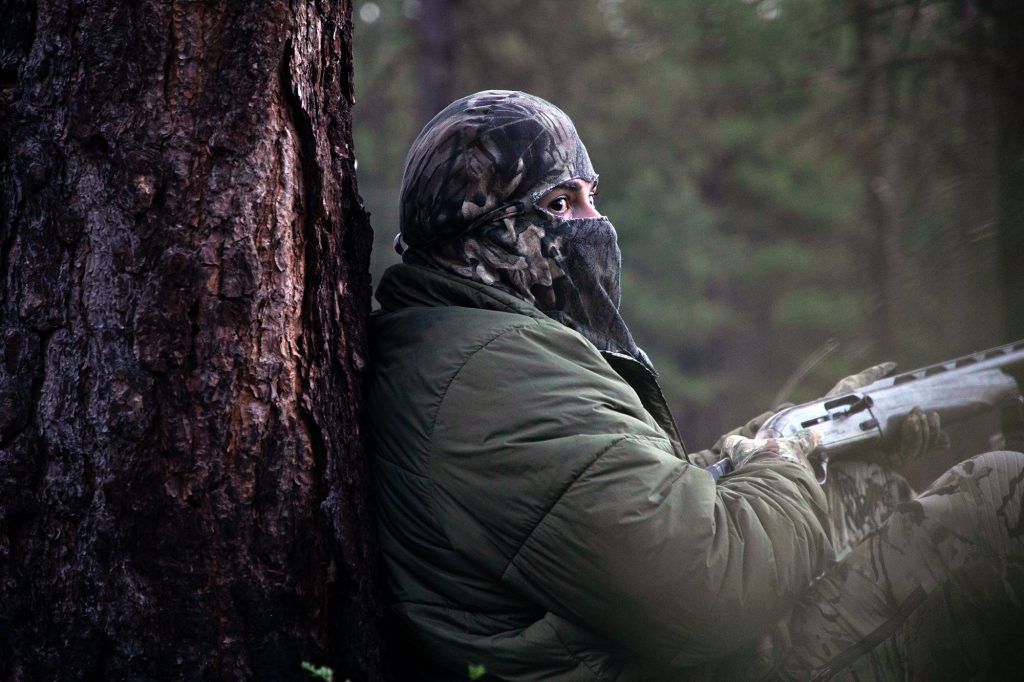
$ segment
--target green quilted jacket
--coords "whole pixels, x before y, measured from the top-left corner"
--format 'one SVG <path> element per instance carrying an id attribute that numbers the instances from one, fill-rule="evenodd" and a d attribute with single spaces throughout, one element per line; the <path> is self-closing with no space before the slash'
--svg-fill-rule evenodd
<path id="1" fill-rule="evenodd" d="M 798 595 L 823 568 L 828 549 L 825 501 L 819 487 L 800 466 L 779 461 L 755 462 L 718 482 L 688 459 L 654 377 L 632 358 L 600 352 L 582 337 L 523 301 L 502 291 L 427 268 L 399 265 L 387 271 L 376 294 L 382 308 L 372 321 L 373 369 L 370 408 L 380 528 L 394 616 L 408 631 L 423 679 L 466 680 L 468 664 L 484 665 L 490 680 L 679 680 L 693 676 L 693 667 L 729 655 L 783 617 Z"/>

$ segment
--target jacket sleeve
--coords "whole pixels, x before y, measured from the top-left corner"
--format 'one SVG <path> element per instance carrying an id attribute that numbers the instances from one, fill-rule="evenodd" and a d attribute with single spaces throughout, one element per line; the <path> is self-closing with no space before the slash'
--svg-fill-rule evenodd
<path id="1" fill-rule="evenodd" d="M 449 444 L 434 465 L 440 492 L 438 505 L 455 541 L 510 587 L 534 603 L 662 664 L 692 665 L 723 656 L 763 632 L 793 606 L 798 595 L 823 568 L 828 549 L 825 495 L 809 474 L 799 465 L 776 461 L 755 462 L 716 484 L 708 473 L 675 457 L 666 438 L 644 411 L 632 389 L 615 375 L 595 350 L 573 334 L 526 328 L 501 336 L 480 352 L 450 389 L 438 417 L 439 439 Z M 467 411 L 478 418 L 458 420 Z"/>
<path id="2" fill-rule="evenodd" d="M 755 463 L 716 486 L 705 471 L 681 462 L 674 462 L 634 439 L 625 438 L 609 447 L 569 488 L 536 527 L 508 567 L 505 578 L 523 592 L 562 616 L 588 626 L 654 660 L 675 665 L 692 665 L 723 656 L 762 633 L 794 605 L 796 598 L 822 568 L 825 555 L 824 502 L 797 465 L 773 462 Z"/>

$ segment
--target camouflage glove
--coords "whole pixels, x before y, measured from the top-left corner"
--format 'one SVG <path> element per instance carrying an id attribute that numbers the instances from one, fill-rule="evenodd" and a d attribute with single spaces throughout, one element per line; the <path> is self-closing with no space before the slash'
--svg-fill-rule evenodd
<path id="1" fill-rule="evenodd" d="M 737 435 L 752 439 L 756 436 L 762 425 L 771 417 L 777 413 L 795 405 L 787 402 L 780 405 L 773 410 L 767 411 L 746 422 L 743 426 L 737 428 L 721 437 L 716 445 L 721 444 L 726 436 Z"/>
<path id="2" fill-rule="evenodd" d="M 914 407 L 900 425 L 899 437 L 895 448 L 881 458 L 881 462 L 893 468 L 897 468 L 914 460 L 935 447 L 949 448 L 950 443 L 949 438 L 941 429 L 940 415 L 936 412 L 926 412 L 918 407 Z"/>
<path id="3" fill-rule="evenodd" d="M 774 410 L 765 412 L 755 417 L 744 424 L 720 436 L 712 448 L 689 453 L 689 457 L 693 463 L 703 467 L 711 465 L 726 456 L 723 451 L 723 445 L 726 438 L 736 435 L 750 439 L 755 436 L 764 422 L 774 414 L 793 405 L 792 403 L 784 403 Z"/>
<path id="4" fill-rule="evenodd" d="M 830 397 L 843 394 L 874 382 L 888 375 L 897 367 L 895 362 L 888 361 L 868 368 L 858 373 L 846 377 L 842 379 L 826 393 L 824 397 Z"/>
<path id="5" fill-rule="evenodd" d="M 812 433 L 805 432 L 798 436 L 788 438 L 752 439 L 737 435 L 726 436 L 722 444 L 722 453 L 731 460 L 734 469 L 738 469 L 751 462 L 769 459 L 779 459 L 799 463 L 813 473 L 813 468 L 807 460 L 807 454 L 813 450 L 817 441 Z"/>

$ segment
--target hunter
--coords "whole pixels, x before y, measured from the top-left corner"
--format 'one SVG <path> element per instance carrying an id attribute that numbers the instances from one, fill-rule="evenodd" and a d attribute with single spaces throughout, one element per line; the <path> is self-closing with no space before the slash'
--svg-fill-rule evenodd
<path id="1" fill-rule="evenodd" d="M 654 373 L 619 312 L 620 256 L 615 228 L 595 207 L 598 176 L 569 117 L 547 101 L 518 91 L 485 91 L 455 101 L 427 123 L 408 153 L 400 199 L 400 242 L 404 262 L 387 270 L 375 294 L 382 309 L 372 318 L 373 370 L 370 407 L 380 528 L 394 615 L 410 637 L 418 675 L 427 680 L 465 680 L 470 663 L 484 666 L 487 680 L 869 679 L 990 679 L 1019 674 L 1024 592 L 1024 454 L 1006 451 L 985 453 L 955 466 L 919 496 L 885 465 L 854 460 L 834 465 L 823 488 L 805 461 L 811 444 L 801 439 L 752 440 L 759 419 L 722 438 L 712 450 L 687 454 Z M 935 416 L 917 411 L 905 420 L 896 460 L 911 459 L 931 447 L 940 433 Z M 891 368 L 879 366 L 843 380 L 835 391 L 867 384 Z M 732 473 L 716 479 L 704 468 L 723 456 L 731 459 Z"/>

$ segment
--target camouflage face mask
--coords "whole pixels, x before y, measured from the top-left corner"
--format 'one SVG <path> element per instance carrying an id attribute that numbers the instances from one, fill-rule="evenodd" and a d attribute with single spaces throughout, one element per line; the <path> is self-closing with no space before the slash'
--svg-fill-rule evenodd
<path id="1" fill-rule="evenodd" d="M 636 346 L 619 312 L 620 253 L 614 228 L 606 218 L 562 220 L 534 204 L 552 188 L 571 179 L 597 180 L 585 148 L 568 117 L 550 103 L 522 92 L 486 91 L 456 101 L 429 122 L 411 147 L 403 178 L 400 237 L 410 248 L 402 254 L 404 262 L 434 267 L 505 290 L 536 305 L 549 316 L 578 331 L 600 349 L 626 353 L 650 365 L 645 355 Z"/>
<path id="2" fill-rule="evenodd" d="M 636 345 L 619 311 L 621 256 L 614 227 L 606 217 L 558 221 L 549 229 L 562 239 L 562 249 L 554 257 L 563 277 L 554 280 L 552 287 L 556 304 L 549 308 L 541 307 L 546 314 L 579 332 L 599 349 L 624 353 L 633 356 L 650 367 L 647 357 Z"/>

